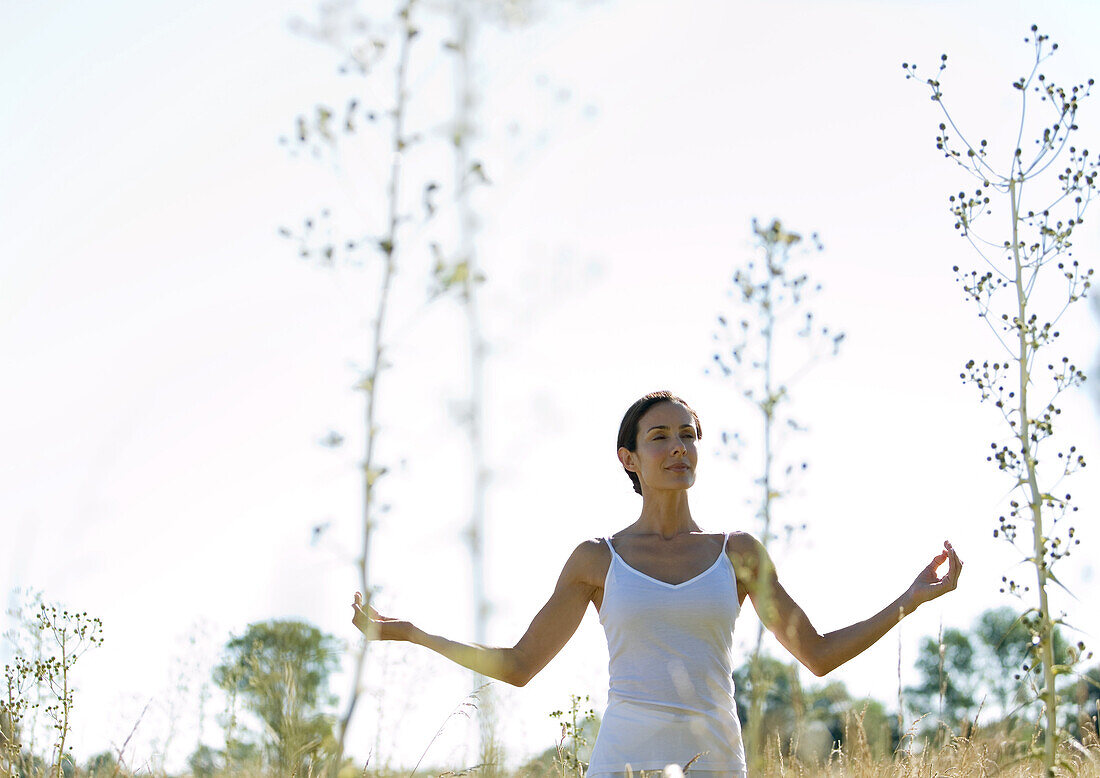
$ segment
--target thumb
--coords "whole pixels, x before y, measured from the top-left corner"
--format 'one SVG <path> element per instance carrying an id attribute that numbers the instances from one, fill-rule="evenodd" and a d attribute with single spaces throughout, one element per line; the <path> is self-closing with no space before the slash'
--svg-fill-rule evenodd
<path id="1" fill-rule="evenodd" d="M 937 569 L 944 563 L 948 557 L 947 552 L 941 552 L 934 557 L 925 569 L 928 572 L 934 574 Z"/>

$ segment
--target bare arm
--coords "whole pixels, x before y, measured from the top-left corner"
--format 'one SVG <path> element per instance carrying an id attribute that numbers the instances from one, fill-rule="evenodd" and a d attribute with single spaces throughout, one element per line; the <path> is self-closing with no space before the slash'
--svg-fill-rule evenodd
<path id="1" fill-rule="evenodd" d="M 592 584 L 591 565 L 599 559 L 599 543 L 590 540 L 576 548 L 566 563 L 551 597 L 535 617 L 519 642 L 511 648 L 491 647 L 459 642 L 425 632 L 411 623 L 381 616 L 373 608 L 363 611 L 360 593 L 355 594 L 353 622 L 369 639 L 388 640 L 402 640 L 424 646 L 460 665 L 486 676 L 522 687 L 554 657 L 575 633 L 596 588 Z"/>
<path id="2" fill-rule="evenodd" d="M 824 635 L 819 634 L 803 611 L 780 584 L 772 561 L 762 545 L 746 534 L 731 540 L 730 554 L 738 574 L 738 583 L 744 587 L 763 623 L 790 652 L 815 675 L 822 676 L 866 650 L 883 636 L 906 615 L 913 612 L 919 605 L 951 591 L 956 587 L 962 564 L 950 543 L 945 541 L 944 548 L 917 577 L 909 588 L 895 600 L 870 618 Z M 939 578 L 935 571 L 945 562 L 949 562 L 948 572 Z"/>

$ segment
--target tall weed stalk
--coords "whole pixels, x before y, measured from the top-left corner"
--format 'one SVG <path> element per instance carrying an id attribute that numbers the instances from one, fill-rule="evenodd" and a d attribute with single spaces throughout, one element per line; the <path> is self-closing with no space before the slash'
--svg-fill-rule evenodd
<path id="1" fill-rule="evenodd" d="M 329 208 L 322 209 L 319 219 L 307 218 L 299 232 L 284 227 L 281 234 L 298 242 L 300 255 L 331 267 L 341 256 L 354 265 L 362 265 L 362 252 L 373 254 L 380 262 L 376 264 L 377 291 L 373 296 L 366 367 L 362 369 L 354 386 L 364 397 L 364 452 L 359 465 L 362 475 L 361 551 L 357 559 L 359 582 L 367 610 L 372 599 L 371 554 L 375 527 L 384 507 L 378 504 L 378 484 L 388 471 L 377 456 L 380 431 L 379 387 L 392 364 L 388 329 L 391 299 L 403 235 L 400 227 L 410 219 L 402 197 L 407 183 L 406 158 L 422 136 L 407 129 L 406 118 L 411 97 L 409 84 L 411 51 L 421 32 L 416 22 L 417 0 L 398 0 L 391 17 L 378 23 L 354 13 L 351 18 L 344 18 L 351 8 L 345 5 L 323 6 L 318 24 L 297 23 L 298 31 L 336 47 L 344 58 L 341 73 L 363 77 L 367 94 L 381 93 L 383 105 L 363 105 L 369 101 L 353 96 L 340 111 L 318 104 L 311 113 L 298 117 L 295 137 L 282 139 L 296 149 L 308 149 L 316 158 L 327 152 L 336 154 L 340 141 L 359 133 L 365 125 L 379 124 L 383 128 L 377 135 L 386 146 L 378 156 L 388 160 L 388 168 L 379 197 L 385 205 L 380 231 L 334 239 L 329 225 L 322 231 L 321 222 L 329 218 Z M 341 764 L 348 729 L 362 692 L 367 643 L 361 642 L 355 657 L 351 684 L 344 713 L 340 716 L 333 770 Z M 374 74 L 385 74 L 388 67 L 392 86 L 374 85 Z M 333 433 L 328 444 L 336 447 L 343 437 Z M 377 221 L 368 215 L 360 215 L 368 223 Z"/>
<path id="2" fill-rule="evenodd" d="M 1043 683 L 1038 695 L 1044 710 L 1042 760 L 1046 774 L 1052 776 L 1057 760 L 1058 728 L 1056 678 L 1072 669 L 1055 661 L 1053 630 L 1065 617 L 1054 613 L 1048 597 L 1052 584 L 1062 585 L 1053 570 L 1079 544 L 1073 519 L 1077 510 L 1063 480 L 1085 467 L 1085 458 L 1074 445 L 1054 445 L 1055 424 L 1062 410 L 1056 403 L 1063 392 L 1084 383 L 1085 375 L 1058 347 L 1067 309 L 1087 295 L 1093 273 L 1072 256 L 1073 238 L 1097 186 L 1097 164 L 1086 149 L 1073 142 L 1079 130 L 1076 120 L 1081 101 L 1089 95 L 1093 80 L 1064 89 L 1039 70 L 1059 47 L 1033 25 L 1026 41 L 1034 52 L 1029 72 L 1011 83 L 1019 98 L 1019 116 L 1014 145 L 998 155 L 984 137 L 973 143 L 958 127 L 943 101 L 942 82 L 948 61 L 945 53 L 934 76 L 918 79 L 916 64 L 903 63 L 906 78 L 922 80 L 943 116 L 935 143 L 944 156 L 972 177 L 974 188 L 950 195 L 949 205 L 955 228 L 979 257 L 978 267 L 969 271 L 954 267 L 965 294 L 993 335 L 996 355 L 986 359 L 970 359 L 960 377 L 978 389 L 981 401 L 993 406 L 1004 423 L 1005 437 L 992 442 L 987 458 L 1013 481 L 1007 508 L 993 533 L 1019 548 L 1034 575 L 1035 587 L 1006 575 L 1002 589 L 1031 603 L 1023 618 L 1034 637 L 1034 660 L 1042 669 Z"/>
<path id="3" fill-rule="evenodd" d="M 103 644 L 102 621 L 83 612 L 71 611 L 57 604 L 46 604 L 38 594 L 30 593 L 28 602 L 34 609 L 33 615 L 26 613 L 26 606 L 17 609 L 18 627 L 23 634 L 14 633 L 6 636 L 16 649 L 12 662 L 4 666 L 4 688 L 0 700 L 0 777 L 11 778 L 18 776 L 41 778 L 46 768 L 54 778 L 62 778 L 64 762 L 72 759 L 66 748 L 72 729 L 75 699 L 74 668 L 81 655 Z M 34 748 L 38 712 L 43 713 L 47 729 L 52 731 L 49 768 L 38 760 Z"/>
<path id="4" fill-rule="evenodd" d="M 791 491 L 798 476 L 809 466 L 803 459 L 780 459 L 781 449 L 789 433 L 806 431 L 804 425 L 790 413 L 791 387 L 824 355 L 836 355 L 845 335 L 821 324 L 809 306 L 809 297 L 822 288 L 797 266 L 802 235 L 785 229 L 778 219 L 765 228 L 752 221 L 759 255 L 735 270 L 731 281 L 729 310 L 719 315 L 713 364 L 717 374 L 732 381 L 740 394 L 757 409 L 759 422 L 757 447 L 761 456 L 758 484 L 757 518 L 761 543 L 768 549 L 778 537 L 773 519 L 776 503 Z M 745 742 L 750 758 L 758 762 L 764 750 L 763 710 L 765 698 L 775 679 L 768 676 L 767 663 L 760 661 L 765 626 L 760 622 L 750 663 L 750 703 Z M 739 432 L 722 432 L 721 440 L 732 459 L 737 460 L 746 441 Z M 787 523 L 783 528 L 787 541 L 807 526 L 803 523 Z M 823 249 L 816 234 L 811 237 L 815 251 Z"/>

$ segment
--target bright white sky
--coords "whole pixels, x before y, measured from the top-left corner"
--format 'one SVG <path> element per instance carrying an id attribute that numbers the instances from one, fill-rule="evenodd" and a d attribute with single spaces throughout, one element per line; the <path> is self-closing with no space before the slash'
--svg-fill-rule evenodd
<path id="1" fill-rule="evenodd" d="M 750 219 L 780 217 L 794 229 L 820 231 L 828 249 L 807 268 L 826 287 L 814 310 L 848 335 L 842 355 L 795 387 L 796 414 L 813 429 L 792 444 L 812 469 L 778 519 L 810 525 L 795 547 L 776 554 L 785 585 L 823 631 L 866 617 L 897 596 L 948 536 L 968 563 L 959 591 L 917 613 L 880 644 L 833 674 L 856 693 L 896 698 L 898 653 L 908 679 L 919 638 L 1008 601 L 996 590 L 1019 556 L 991 535 L 1008 482 L 984 461 L 997 419 L 957 377 L 965 359 L 998 356 L 950 271 L 975 261 L 945 209 L 946 194 L 970 183 L 935 152 L 938 117 L 923 88 L 902 79 L 902 60 L 931 69 L 945 50 L 952 58 L 944 89 L 961 122 L 994 141 L 1013 128 L 1016 95 L 1008 86 L 1030 63 L 1022 38 L 1033 20 L 1063 46 L 1049 71 L 1066 82 L 1100 74 L 1100 6 L 1089 2 L 616 2 L 541 11 L 532 25 L 482 35 L 482 157 L 494 185 L 481 193 L 484 329 L 492 348 L 487 378 L 490 491 L 487 575 L 494 603 L 491 640 L 511 644 L 545 599 L 568 552 L 582 539 L 611 533 L 633 520 L 639 505 L 614 457 L 614 437 L 624 408 L 644 391 L 667 386 L 699 410 L 706 434 L 693 512 L 707 529 L 754 529 L 750 460 L 737 468 L 715 453 L 720 428 L 754 435 L 755 414 L 728 385 L 702 375 L 729 274 L 750 255 Z M 316 101 L 338 104 L 354 85 L 337 77 L 331 51 L 288 32 L 288 19 L 315 13 L 303 0 L 76 4 L 51 1 L 0 5 L 0 361 L 0 488 L 3 522 L 0 587 L 29 586 L 105 620 L 107 643 L 78 664 L 77 759 L 123 741 L 150 700 L 129 752 L 139 766 L 162 750 L 176 721 L 167 762 L 178 767 L 198 737 L 198 696 L 175 693 L 180 678 L 200 681 L 227 634 L 259 619 L 299 617 L 352 641 L 348 604 L 356 582 L 361 396 L 349 390 L 366 350 L 372 276 L 353 270 L 328 271 L 302 261 L 275 231 L 327 207 L 372 217 L 385 159 L 349 146 L 340 167 L 291 157 L 276 141 Z M 427 231 L 418 232 L 397 283 L 392 370 L 381 392 L 385 500 L 393 505 L 377 533 L 374 575 L 384 609 L 454 638 L 472 638 L 468 566 L 462 531 L 468 507 L 466 442 L 451 412 L 465 391 L 464 319 L 451 300 L 424 309 Z M 469 688 L 467 673 L 420 649 L 389 645 L 377 653 L 351 752 L 383 762 L 411 764 Z M 578 692 L 604 702 L 607 652 L 593 613 L 570 645 L 524 690 L 497 688 L 504 743 L 513 762 L 548 747 L 559 733 L 547 714 Z M 1080 601 L 1064 605 L 1096 643 L 1096 488 L 1086 474 L 1070 484 L 1081 508 L 1082 551 L 1061 569 Z M 447 58 L 427 50 L 416 63 L 413 121 L 437 130 L 451 101 Z M 1060 427 L 1083 451 L 1100 453 L 1095 407 L 1083 393 L 1066 399 Z M 1064 325 L 1066 351 L 1088 370 L 1098 354 L 1095 321 L 1083 304 Z M 426 761 L 450 765 L 469 759 L 467 728 L 457 724 L 435 743 Z M 428 149 L 409 168 L 449 176 L 445 154 Z M 1096 144 L 1100 118 L 1092 104 L 1080 116 L 1084 146 Z M 1094 258 L 1098 237 L 1091 225 L 1078 236 L 1078 258 Z M 202 737 L 217 745 L 217 697 L 207 707 Z M 349 437 L 337 453 L 316 443 L 332 428 Z M 744 642 L 756 631 L 750 612 L 737 629 Z M 314 547 L 310 528 L 325 521 L 332 527 Z"/>

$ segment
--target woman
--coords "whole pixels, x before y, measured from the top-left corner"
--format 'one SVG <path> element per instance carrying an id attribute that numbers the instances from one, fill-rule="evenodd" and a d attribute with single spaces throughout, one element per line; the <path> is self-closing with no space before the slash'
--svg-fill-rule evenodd
<path id="1" fill-rule="evenodd" d="M 618 437 L 618 458 L 644 503 L 637 521 L 610 537 L 581 542 L 567 561 L 551 596 L 514 648 L 493 648 L 461 643 L 426 633 L 410 623 L 363 611 L 360 593 L 355 594 L 353 624 L 371 639 L 402 640 L 422 645 L 478 673 L 522 687 L 547 664 L 574 634 L 590 602 L 596 608 L 609 645 L 610 690 L 607 707 L 589 765 L 587 778 L 607 778 L 663 768 L 668 764 L 691 765 L 691 775 L 746 777 L 745 759 L 733 695 L 732 633 L 735 619 L 747 594 L 764 624 L 788 651 L 819 677 L 869 648 L 908 612 L 955 588 L 963 564 L 948 542 L 899 598 L 866 620 L 821 636 L 780 584 L 769 555 L 760 542 L 746 533 L 706 534 L 692 518 L 686 492 L 694 484 L 701 427 L 696 413 L 681 399 L 667 392 L 654 392 L 636 401 L 623 418 Z M 935 571 L 948 561 L 948 573 L 939 578 Z"/>

